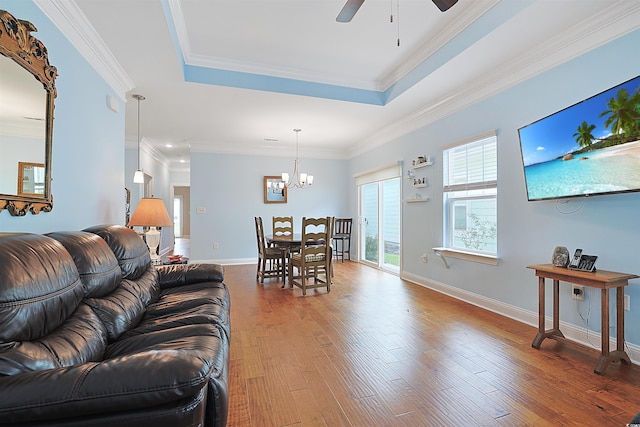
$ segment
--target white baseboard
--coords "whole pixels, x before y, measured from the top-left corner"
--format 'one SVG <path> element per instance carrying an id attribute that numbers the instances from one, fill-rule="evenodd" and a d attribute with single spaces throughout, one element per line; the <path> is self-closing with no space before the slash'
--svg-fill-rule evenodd
<path id="1" fill-rule="evenodd" d="M 424 278 L 411 273 L 403 272 L 401 278 L 416 284 L 433 290 L 482 308 L 537 328 L 538 324 L 538 313 L 511 305 L 442 283 Z M 560 328 L 567 339 L 594 349 L 600 350 L 601 335 L 598 332 L 588 331 L 590 339 L 585 336 L 585 328 L 580 326 L 560 321 Z M 640 365 L 640 346 L 626 342 L 625 348 L 633 364 Z M 615 349 L 616 343 L 616 338 L 610 338 L 610 347 Z M 552 318 L 547 316 L 545 321 L 550 324 L 552 323 Z"/>
<path id="2" fill-rule="evenodd" d="M 197 260 L 189 260 L 189 263 L 218 264 L 223 265 L 241 265 L 252 264 L 256 265 L 258 262 L 258 258 L 243 258 L 241 259 L 219 259 Z"/>

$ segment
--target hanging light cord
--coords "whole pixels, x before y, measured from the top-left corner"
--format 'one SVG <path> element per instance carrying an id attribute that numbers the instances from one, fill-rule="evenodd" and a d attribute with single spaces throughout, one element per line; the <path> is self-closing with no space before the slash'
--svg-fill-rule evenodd
<path id="1" fill-rule="evenodd" d="M 132 97 L 137 100 L 137 140 L 138 162 L 137 160 L 138 165 L 137 170 L 140 170 L 140 101 L 145 99 L 146 98 L 142 95 L 137 94 L 133 94 Z"/>
<path id="2" fill-rule="evenodd" d="M 140 103 L 141 99 L 139 94 L 136 98 L 137 100 L 137 151 L 138 153 L 137 158 L 138 162 L 137 166 L 137 170 L 140 170 Z"/>
<path id="3" fill-rule="evenodd" d="M 397 27 L 397 45 L 399 48 L 400 44 L 400 17 L 399 4 L 399 0 L 397 0 L 397 21 L 396 19 Z"/>
<path id="4" fill-rule="evenodd" d="M 399 4 L 399 0 L 396 0 L 396 10 L 397 38 L 397 45 L 399 48 L 400 44 L 400 19 Z M 394 23 L 393 4 L 393 0 L 390 0 L 390 23 Z"/>

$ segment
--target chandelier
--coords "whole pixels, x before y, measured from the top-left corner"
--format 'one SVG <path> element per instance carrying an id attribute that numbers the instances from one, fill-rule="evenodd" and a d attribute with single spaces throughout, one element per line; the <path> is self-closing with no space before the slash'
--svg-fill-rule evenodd
<path id="1" fill-rule="evenodd" d="M 313 175 L 309 175 L 306 173 L 301 173 L 299 170 L 298 145 L 298 135 L 301 129 L 293 129 L 294 132 L 296 132 L 296 155 L 294 163 L 294 170 L 291 178 L 287 172 L 282 172 L 282 180 L 287 188 L 295 187 L 296 188 L 304 188 L 306 185 L 311 186 L 314 178 Z"/>

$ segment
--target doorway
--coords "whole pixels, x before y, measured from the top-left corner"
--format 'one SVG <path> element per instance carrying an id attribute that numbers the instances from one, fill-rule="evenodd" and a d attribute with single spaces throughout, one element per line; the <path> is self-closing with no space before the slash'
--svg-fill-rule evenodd
<path id="1" fill-rule="evenodd" d="M 359 197 L 360 201 L 359 205 L 360 218 L 359 247 L 360 261 L 393 273 L 399 274 L 400 266 L 400 214 L 401 208 L 400 193 L 400 178 L 393 178 L 360 185 Z"/>
<path id="2" fill-rule="evenodd" d="M 183 217 L 183 196 L 175 196 L 173 206 L 173 223 L 174 237 L 178 238 L 182 237 L 183 233 L 182 229 Z"/>
<path id="3" fill-rule="evenodd" d="M 173 209 L 174 231 L 174 237 L 179 238 L 190 238 L 190 186 L 174 186 Z"/>

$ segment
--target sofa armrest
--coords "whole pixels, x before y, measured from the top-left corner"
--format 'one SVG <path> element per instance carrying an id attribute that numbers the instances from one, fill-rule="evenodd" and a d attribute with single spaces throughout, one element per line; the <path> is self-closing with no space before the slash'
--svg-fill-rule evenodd
<path id="1" fill-rule="evenodd" d="M 206 386 L 213 367 L 203 352 L 174 350 L 172 351 L 147 351 L 111 359 L 98 363 L 88 363 L 76 366 L 31 372 L 19 375 L 0 377 L 0 419 L 8 423 L 35 422 L 113 413 L 151 407 L 181 400 L 198 394 Z M 149 367 L 153 367 L 151 376 Z"/>
<path id="2" fill-rule="evenodd" d="M 205 282 L 222 282 L 224 279 L 224 266 L 217 264 L 178 264 L 174 265 L 156 266 L 159 274 L 159 283 L 161 288 L 168 288 L 196 283 Z"/>

